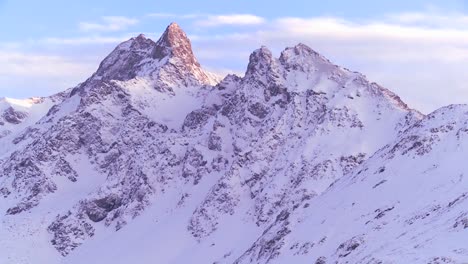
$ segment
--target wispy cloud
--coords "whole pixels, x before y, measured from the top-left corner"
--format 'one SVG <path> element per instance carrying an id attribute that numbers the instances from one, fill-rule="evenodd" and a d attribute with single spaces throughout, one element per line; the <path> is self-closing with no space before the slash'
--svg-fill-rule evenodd
<path id="1" fill-rule="evenodd" d="M 78 73 L 88 72 L 96 66 L 77 62 L 78 61 L 72 61 L 63 57 L 50 55 L 45 55 L 28 53 L 14 52 L 4 52 L 0 51 L 0 65 L 4 65 L 6 67 L 0 67 L 0 75 L 19 76 L 25 77 L 38 76 L 44 77 L 45 76 L 59 76 L 64 78 L 74 76 Z"/>
<path id="2" fill-rule="evenodd" d="M 164 13 L 151 13 L 146 15 L 146 17 L 161 18 L 181 19 L 196 20 L 192 23 L 196 26 L 203 27 L 237 26 L 245 26 L 260 25 L 265 23 L 266 19 L 262 17 L 251 14 L 206 14 L 198 13 L 186 14 Z"/>
<path id="3" fill-rule="evenodd" d="M 95 31 L 117 31 L 124 30 L 136 24 L 140 21 L 137 19 L 120 16 L 106 16 L 101 18 L 102 22 L 98 23 L 90 22 L 83 22 L 79 23 L 79 29 L 86 32 Z"/>
<path id="4" fill-rule="evenodd" d="M 95 69 L 96 65 L 92 63 L 70 59 L 61 56 L 40 54 L 35 53 L 9 52 L 0 51 L 0 80 L 0 94 L 3 96 L 8 96 L 23 97 L 49 95 L 73 86 L 86 79 Z"/>
<path id="5" fill-rule="evenodd" d="M 434 12 L 403 12 L 405 13 L 393 14 L 387 15 L 389 22 L 393 22 L 406 25 L 421 26 L 439 28 L 449 28 L 468 29 L 468 16 L 460 13 L 451 13 L 447 14 Z"/>
<path id="6" fill-rule="evenodd" d="M 114 37 L 92 36 L 87 37 L 67 38 L 47 38 L 40 40 L 40 42 L 57 45 L 81 45 L 88 44 L 86 45 L 99 44 L 108 44 L 119 43 L 129 39 L 132 36 Z"/>
<path id="7" fill-rule="evenodd" d="M 216 27 L 229 25 L 230 26 L 246 26 L 259 25 L 263 24 L 267 21 L 262 17 L 250 14 L 231 14 L 229 15 L 211 15 L 196 21 L 194 24 L 198 26 L 209 27 Z"/>
<path id="8" fill-rule="evenodd" d="M 145 17 L 162 18 L 184 19 L 193 19 L 203 17 L 209 15 L 197 13 L 189 14 L 185 14 L 167 13 L 150 13 L 145 16 Z"/>

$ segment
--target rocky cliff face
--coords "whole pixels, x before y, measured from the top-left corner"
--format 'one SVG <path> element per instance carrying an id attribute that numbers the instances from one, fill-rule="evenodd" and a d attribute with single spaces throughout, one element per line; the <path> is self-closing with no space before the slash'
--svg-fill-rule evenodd
<path id="1" fill-rule="evenodd" d="M 171 24 L 156 43 L 142 35 L 121 44 L 103 61 L 95 74 L 63 96 L 41 119 L 0 142 L 15 147 L 0 160 L 0 208 L 3 212 L 0 246 L 9 250 L 0 260 L 21 263 L 147 263 L 156 259 L 160 263 L 378 263 L 404 260 L 423 263 L 445 259 L 455 262 L 467 256 L 467 248 L 449 245 L 440 248 L 449 252 L 428 252 L 438 247 L 421 245 L 433 235 L 423 235 L 406 221 L 434 204 L 427 196 L 432 192 L 445 196 L 436 203 L 443 204 L 450 188 L 458 188 L 456 204 L 463 204 L 463 178 L 443 179 L 435 176 L 422 186 L 429 162 L 438 168 L 431 175 L 443 174 L 443 161 L 432 160 L 443 150 L 434 150 L 436 144 L 447 146 L 443 141 L 456 139 L 463 144 L 464 107 L 448 108 L 426 117 L 411 109 L 389 90 L 367 80 L 364 75 L 338 67 L 304 44 L 285 49 L 276 59 L 265 46 L 253 52 L 244 77 L 229 75 L 221 81 L 203 70 L 193 54 L 189 40 L 177 24 Z M 440 244 L 465 232 L 462 205 L 452 209 L 441 209 L 430 224 L 436 232 L 447 232 L 446 236 L 434 241 Z M 22 120 L 28 115 L 6 109 L 9 120 Z M 419 187 L 425 198 L 415 205 L 412 191 Z M 407 238 L 407 244 L 392 243 L 396 232 Z M 448 220 L 453 227 L 436 224 Z M 408 187 L 399 188 L 408 179 Z M 410 165 L 417 156 L 414 168 Z"/>

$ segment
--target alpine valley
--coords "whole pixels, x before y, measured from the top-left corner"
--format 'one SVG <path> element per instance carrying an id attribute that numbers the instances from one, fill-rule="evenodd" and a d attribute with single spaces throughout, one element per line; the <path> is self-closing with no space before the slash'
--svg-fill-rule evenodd
<path id="1" fill-rule="evenodd" d="M 366 79 L 365 75 L 337 66 L 304 44 L 286 48 L 277 59 L 266 46 L 252 52 L 244 77 L 229 75 L 223 79 L 203 69 L 193 54 L 190 41 L 178 25 L 172 22 L 157 42 L 140 35 L 120 44 L 107 56 L 93 75 L 78 86 L 49 97 L 23 100 L 0 99 L 0 264 L 72 264 L 95 263 L 103 264 L 156 263 L 167 264 L 206 263 L 317 264 L 340 263 L 468 263 L 468 105 L 450 105 L 425 116 L 406 105 L 396 94 Z"/>

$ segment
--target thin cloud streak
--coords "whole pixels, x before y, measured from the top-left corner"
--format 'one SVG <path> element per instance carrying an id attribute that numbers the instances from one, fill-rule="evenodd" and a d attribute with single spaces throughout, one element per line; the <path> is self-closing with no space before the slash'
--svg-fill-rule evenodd
<path id="1" fill-rule="evenodd" d="M 216 27 L 229 25 L 230 26 L 245 26 L 260 25 L 265 23 L 267 19 L 255 15 L 247 14 L 233 14 L 229 15 L 224 15 L 208 16 L 207 18 L 195 21 L 194 25 L 202 27 Z"/>
<path id="2" fill-rule="evenodd" d="M 0 65 L 4 66 L 0 68 L 0 94 L 3 96 L 28 97 L 35 96 L 46 96 L 66 89 L 76 85 L 84 80 L 94 71 L 96 66 L 92 63 L 81 61 L 77 58 L 72 58 L 68 59 L 64 57 L 31 53 L 11 52 L 4 52 L 0 51 Z"/>
<path id="3" fill-rule="evenodd" d="M 62 45 L 83 45 L 104 44 L 108 44 L 119 43 L 129 39 L 131 37 L 111 37 L 93 36 L 89 36 L 89 37 L 67 38 L 46 38 L 39 41 L 40 42 L 47 44 Z"/>
<path id="4" fill-rule="evenodd" d="M 267 22 L 265 18 L 251 14 L 223 14 L 219 15 L 195 13 L 191 14 L 160 13 L 150 13 L 144 17 L 161 18 L 167 19 L 166 18 L 190 20 L 194 20 L 193 25 L 200 27 L 209 27 L 232 26 L 244 26 L 261 25 Z"/>
<path id="5" fill-rule="evenodd" d="M 136 19 L 120 16 L 106 16 L 101 18 L 102 22 L 101 23 L 83 22 L 79 22 L 79 30 L 86 32 L 98 31 L 111 32 L 124 30 L 131 26 L 135 25 L 140 21 Z"/>
<path id="6" fill-rule="evenodd" d="M 53 56 L 34 54 L 28 54 L 16 52 L 0 52 L 0 65 L 8 65 L 8 67 L 0 67 L 0 75 L 29 76 L 64 76 L 62 77 L 73 76 L 77 72 L 89 71 L 91 69 L 90 65 L 85 64 L 63 58 L 59 56 Z"/>
<path id="7" fill-rule="evenodd" d="M 145 17 L 160 18 L 165 18 L 184 19 L 192 19 L 210 16 L 206 14 L 192 13 L 194 14 L 184 14 L 166 13 L 150 13 L 146 15 L 145 16 Z"/>
<path id="8" fill-rule="evenodd" d="M 468 29 L 468 16 L 458 13 L 443 14 L 439 13 L 407 12 L 396 14 L 391 14 L 387 16 L 389 22 L 393 22 L 406 25 L 424 26 L 426 27 L 445 28 Z"/>

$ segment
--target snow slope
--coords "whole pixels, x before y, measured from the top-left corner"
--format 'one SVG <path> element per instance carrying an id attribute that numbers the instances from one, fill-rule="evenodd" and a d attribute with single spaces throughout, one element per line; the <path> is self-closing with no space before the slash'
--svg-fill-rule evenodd
<path id="1" fill-rule="evenodd" d="M 309 202 L 298 205 L 302 208 L 290 214 L 283 221 L 279 221 L 251 248 L 239 259 L 237 263 L 328 263 L 466 263 L 468 259 L 467 231 L 468 227 L 468 200 L 466 172 L 467 168 L 463 161 L 467 154 L 468 140 L 466 135 L 468 120 L 468 108 L 465 104 L 439 109 L 414 125 L 363 163 L 351 174 L 334 183 L 324 194 Z M 275 259 L 269 260 L 261 244 L 277 236 L 276 231 L 285 228 L 290 231 L 280 240 L 274 241 L 274 245 L 287 245 L 280 248 Z"/>

